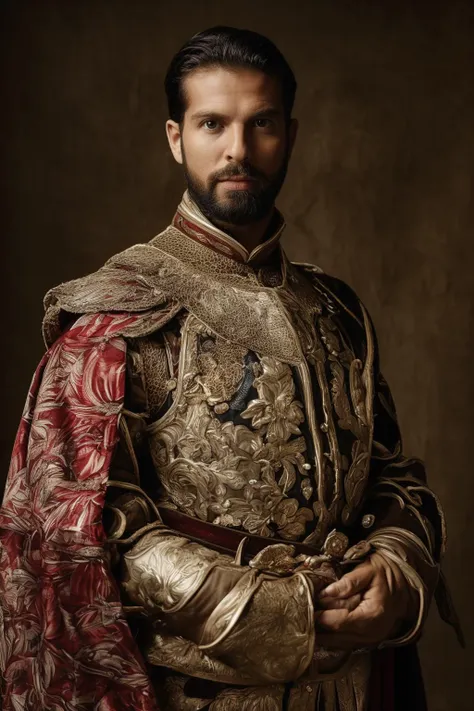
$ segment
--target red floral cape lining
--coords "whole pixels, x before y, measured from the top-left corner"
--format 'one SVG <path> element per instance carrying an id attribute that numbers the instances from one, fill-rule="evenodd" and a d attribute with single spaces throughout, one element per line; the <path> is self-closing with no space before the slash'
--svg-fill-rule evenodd
<path id="1" fill-rule="evenodd" d="M 117 586 L 110 570 L 104 548 L 105 535 L 102 524 L 102 512 L 111 458 L 118 438 L 118 422 L 125 391 L 125 341 L 116 334 L 138 317 L 128 314 L 82 316 L 45 354 L 33 378 L 15 442 L 0 519 L 0 666 L 4 711 L 75 710 L 120 711 L 124 710 L 157 711 L 158 707 L 144 664 L 124 615 Z"/>

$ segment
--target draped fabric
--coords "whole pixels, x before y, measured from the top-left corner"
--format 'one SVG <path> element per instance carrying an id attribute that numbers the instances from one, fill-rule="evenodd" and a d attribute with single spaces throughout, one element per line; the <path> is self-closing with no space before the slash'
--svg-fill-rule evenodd
<path id="1" fill-rule="evenodd" d="M 117 428 L 124 397 L 125 381 L 125 341 L 113 334 L 135 319 L 129 315 L 88 315 L 80 318 L 46 353 L 34 375 L 15 443 L 0 519 L 0 665 L 4 711 L 77 710 L 123 711 L 134 708 L 143 711 L 158 711 L 141 657 L 124 616 L 117 587 L 109 569 L 101 517 L 110 463 L 117 439 Z"/>

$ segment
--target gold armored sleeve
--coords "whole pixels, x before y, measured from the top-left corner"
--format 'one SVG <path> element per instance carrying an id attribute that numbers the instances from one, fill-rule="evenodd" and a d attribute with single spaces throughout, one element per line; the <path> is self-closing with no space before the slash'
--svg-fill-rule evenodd
<path id="1" fill-rule="evenodd" d="M 123 586 L 128 597 L 133 603 L 143 606 L 154 622 L 158 636 L 169 635 L 192 642 L 194 656 L 209 665 L 209 657 L 220 661 L 224 668 L 235 670 L 246 683 L 280 683 L 297 679 L 308 667 L 313 659 L 315 640 L 313 598 L 328 581 L 328 570 L 312 570 L 299 565 L 292 546 L 281 544 L 270 545 L 247 565 L 240 565 L 229 556 L 221 554 L 169 532 L 153 531 L 142 538 L 123 558 L 124 571 Z"/>

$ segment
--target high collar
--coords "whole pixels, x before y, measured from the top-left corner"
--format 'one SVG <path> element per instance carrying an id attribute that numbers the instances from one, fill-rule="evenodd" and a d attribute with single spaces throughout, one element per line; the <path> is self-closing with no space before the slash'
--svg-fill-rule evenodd
<path id="1" fill-rule="evenodd" d="M 281 236 L 286 226 L 284 219 L 280 212 L 275 209 L 275 227 L 271 235 L 250 252 L 233 237 L 217 227 L 206 218 L 197 205 L 186 190 L 176 212 L 172 224 L 178 229 L 192 239 L 220 254 L 244 264 L 255 266 L 263 264 L 268 260 L 279 244 Z"/>

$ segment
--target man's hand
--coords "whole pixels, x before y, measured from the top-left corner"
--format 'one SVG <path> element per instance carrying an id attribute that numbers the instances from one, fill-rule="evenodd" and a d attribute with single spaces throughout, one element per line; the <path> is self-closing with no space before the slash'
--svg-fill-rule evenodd
<path id="1" fill-rule="evenodd" d="M 415 619 L 418 601 L 416 595 L 405 579 L 398 566 L 378 553 L 373 553 L 368 560 L 360 564 L 336 582 L 325 588 L 319 595 L 318 602 L 321 609 L 316 612 L 317 628 L 319 632 L 317 643 L 326 648 L 354 650 L 358 648 L 375 646 L 385 640 L 397 635 L 397 630 L 401 622 Z"/>

